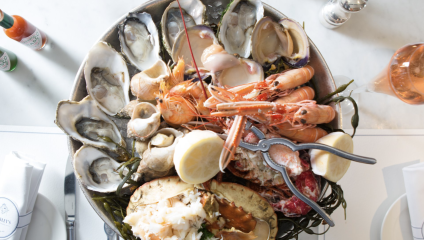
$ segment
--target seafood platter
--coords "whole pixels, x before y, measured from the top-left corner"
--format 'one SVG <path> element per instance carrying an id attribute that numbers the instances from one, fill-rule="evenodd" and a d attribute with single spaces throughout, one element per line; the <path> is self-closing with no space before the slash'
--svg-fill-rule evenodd
<path id="1" fill-rule="evenodd" d="M 75 173 L 81 188 L 93 208 L 107 224 L 125 239 L 295 239 L 300 232 L 314 234 L 310 228 L 326 223 L 319 215 L 290 191 L 281 173 L 268 166 L 260 153 L 239 147 L 240 140 L 255 145 L 260 141 L 248 126 L 253 126 L 263 132 L 267 138 L 286 138 L 298 143 L 328 142 L 324 138 L 337 139 L 333 147 L 350 145 L 351 136 L 340 132 L 341 124 L 338 104 L 319 100 L 336 90 L 330 71 L 315 45 L 309 39 L 302 25 L 258 0 L 213 1 L 209 0 L 148 1 L 117 21 L 90 50 L 79 70 L 70 99 L 59 102 L 55 122 L 68 135 Z M 269 154 L 274 161 L 286 168 L 289 177 L 300 192 L 317 203 L 330 215 L 337 207 L 346 206 L 341 187 L 336 183 L 347 170 L 349 161 L 331 158 L 324 154 L 307 150 L 293 151 L 281 144 L 269 148 Z M 354 150 L 345 146 L 344 151 Z"/>

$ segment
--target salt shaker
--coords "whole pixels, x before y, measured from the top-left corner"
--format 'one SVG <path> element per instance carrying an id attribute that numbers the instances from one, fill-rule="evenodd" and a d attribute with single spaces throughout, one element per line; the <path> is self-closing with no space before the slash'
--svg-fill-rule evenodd
<path id="1" fill-rule="evenodd" d="M 369 0 L 329 0 L 321 10 L 319 14 L 320 23 L 327 28 L 332 29 L 336 28 L 348 21 L 351 16 L 351 13 L 356 13 L 363 9 L 366 5 Z"/>

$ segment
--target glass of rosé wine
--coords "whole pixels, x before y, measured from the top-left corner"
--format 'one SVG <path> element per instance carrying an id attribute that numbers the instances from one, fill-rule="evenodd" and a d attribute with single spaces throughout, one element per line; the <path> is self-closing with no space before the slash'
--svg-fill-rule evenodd
<path id="1" fill-rule="evenodd" d="M 350 95 L 354 98 L 360 93 L 369 92 L 386 94 L 397 98 L 409 104 L 415 105 L 424 104 L 424 43 L 414 43 L 402 47 L 395 52 L 390 61 L 387 67 L 382 70 L 376 77 L 366 84 L 358 87 L 352 83 L 341 95 L 346 96 Z M 343 114 L 350 114 L 353 110 L 353 105 L 348 101 L 343 101 L 341 104 Z M 344 76 L 334 76 L 335 81 L 337 86 L 347 83 L 350 79 Z"/>

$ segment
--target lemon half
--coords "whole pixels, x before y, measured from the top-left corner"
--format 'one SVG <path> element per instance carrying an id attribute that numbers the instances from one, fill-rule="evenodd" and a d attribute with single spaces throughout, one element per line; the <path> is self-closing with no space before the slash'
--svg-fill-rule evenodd
<path id="1" fill-rule="evenodd" d="M 179 176 L 184 182 L 192 184 L 199 184 L 205 182 L 215 176 L 219 171 L 219 160 L 221 152 L 223 148 L 224 142 L 217 134 L 211 131 L 195 130 L 185 135 L 177 144 L 174 154 L 174 162 L 175 168 Z"/>
<path id="2" fill-rule="evenodd" d="M 326 179 L 333 182 L 337 182 L 344 176 L 348 169 L 351 161 L 340 157 L 325 151 L 313 149 L 310 152 L 312 171 L 317 175 L 321 175 Z M 351 137 L 347 134 L 340 132 L 333 132 L 317 140 L 316 143 L 324 144 L 341 150 L 349 153 L 353 153 L 353 141 Z"/>

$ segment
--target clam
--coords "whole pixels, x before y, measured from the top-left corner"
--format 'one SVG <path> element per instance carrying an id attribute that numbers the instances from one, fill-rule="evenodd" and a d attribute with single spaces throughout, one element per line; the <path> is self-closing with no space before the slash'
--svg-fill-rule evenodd
<path id="1" fill-rule="evenodd" d="M 104 152 L 93 147 L 87 146 L 83 146 L 76 152 L 73 159 L 73 163 L 75 171 L 76 176 L 81 182 L 84 185 L 90 190 L 98 192 L 107 193 L 116 191 L 117 187 L 122 181 L 117 170 L 120 165 L 119 163 Z M 127 171 L 126 169 L 123 171 Z"/>
<path id="2" fill-rule="evenodd" d="M 183 31 L 184 27 L 179 7 L 177 2 L 173 1 L 165 10 L 163 16 L 162 14 L 161 26 L 163 42 L 165 48 L 171 56 L 174 44 L 179 33 Z M 185 23 L 187 28 L 195 25 L 199 25 L 203 24 L 205 20 L 205 16 L 206 8 L 200 0 L 179 0 L 184 17 Z"/>
<path id="3" fill-rule="evenodd" d="M 256 62 L 249 59 L 242 58 L 238 59 L 239 64 L 230 68 L 226 68 L 219 74 L 218 81 L 221 86 L 235 87 L 240 85 L 249 83 L 263 81 L 264 79 L 264 74 L 262 66 Z"/>
<path id="4" fill-rule="evenodd" d="M 127 66 L 124 60 L 120 54 L 106 43 L 104 42 L 99 42 L 93 46 L 89 52 L 84 69 L 87 91 L 92 98 L 104 112 L 111 116 L 115 115 L 124 107 L 129 103 L 129 76 Z"/>
<path id="5" fill-rule="evenodd" d="M 251 46 L 251 36 L 256 23 L 258 21 L 264 16 L 264 9 L 261 0 L 234 0 L 230 5 L 228 9 L 222 18 L 221 25 L 219 31 L 219 40 L 224 46 L 226 51 L 231 54 L 237 54 L 244 58 L 248 58 L 250 56 Z"/>
<path id="6" fill-rule="evenodd" d="M 121 51 L 126 57 L 132 65 L 142 71 L 151 68 L 157 61 L 161 59 L 159 55 L 160 51 L 160 45 L 158 31 L 154 22 L 150 14 L 144 12 L 142 13 L 129 13 L 123 23 L 118 26 L 119 39 L 121 47 Z"/>
<path id="7" fill-rule="evenodd" d="M 193 55 L 194 53 L 194 58 L 198 67 L 203 69 L 204 67 L 201 61 L 201 57 L 204 50 L 208 47 L 214 44 L 219 44 L 214 34 L 213 30 L 206 26 L 201 25 L 197 25 L 187 28 L 187 30 L 191 44 Z M 185 65 L 189 67 L 194 66 L 192 62 L 192 58 L 189 47 L 187 42 L 187 38 L 185 32 L 181 32 L 178 36 L 175 41 L 171 56 L 174 62 L 177 62 L 179 58 L 184 59 Z"/>
<path id="8" fill-rule="evenodd" d="M 173 128 L 162 128 L 155 133 L 149 142 L 148 149 L 144 151 L 143 156 L 143 160 L 140 164 L 137 172 L 143 175 L 144 180 L 148 181 L 157 178 L 167 176 L 173 172 L 173 158 L 175 147 L 180 138 L 185 134 Z"/>
<path id="9" fill-rule="evenodd" d="M 255 82 L 264 81 L 264 74 L 262 66 L 254 61 L 248 59 L 242 58 L 238 58 L 228 53 L 219 45 L 214 44 L 204 50 L 201 59 L 205 69 L 209 70 L 214 80 L 215 84 L 222 86 L 234 87 L 240 85 Z"/>
<path id="10" fill-rule="evenodd" d="M 170 74 L 168 66 L 162 60 L 158 60 L 152 67 L 137 74 L 132 77 L 131 82 L 131 91 L 133 95 L 137 97 L 137 99 L 146 101 L 150 101 L 155 100 L 156 95 L 159 93 L 160 81 L 166 81 L 170 76 Z"/>
<path id="11" fill-rule="evenodd" d="M 131 119 L 128 123 L 127 128 L 127 136 L 131 138 L 135 138 L 138 140 L 144 140 L 152 135 L 159 128 L 161 115 L 159 110 L 152 104 L 147 102 L 141 102 L 135 106 L 132 115 Z"/>
<path id="12" fill-rule="evenodd" d="M 110 151 L 120 154 L 122 149 L 116 146 L 116 143 L 123 147 L 127 146 L 116 125 L 104 112 L 99 109 L 95 101 L 89 96 L 88 96 L 79 102 L 70 101 L 68 100 L 59 102 L 56 114 L 56 119 L 55 123 L 70 137 L 83 143 L 83 144 Z M 114 142 L 107 141 L 109 139 Z"/>
<path id="13" fill-rule="evenodd" d="M 252 35 L 252 55 L 253 59 L 262 65 L 266 65 L 275 61 L 281 56 L 285 62 L 292 67 L 299 68 L 305 66 L 308 62 L 310 53 L 309 50 L 309 44 L 307 36 L 302 27 L 296 22 L 287 18 L 281 19 L 278 24 L 268 17 L 264 17 L 257 23 Z"/>

